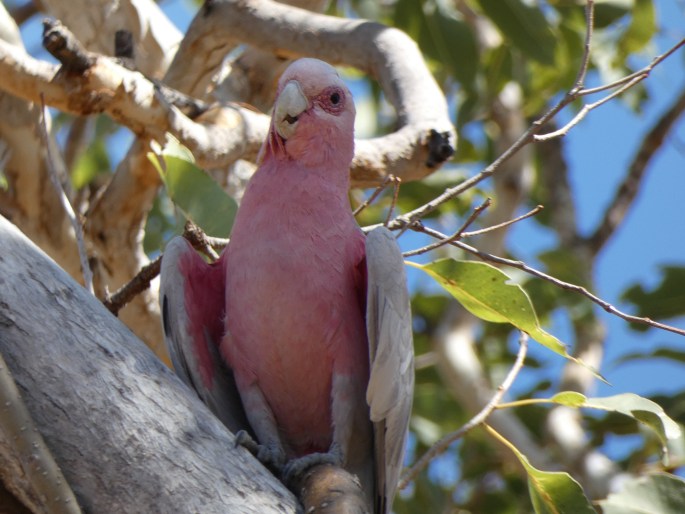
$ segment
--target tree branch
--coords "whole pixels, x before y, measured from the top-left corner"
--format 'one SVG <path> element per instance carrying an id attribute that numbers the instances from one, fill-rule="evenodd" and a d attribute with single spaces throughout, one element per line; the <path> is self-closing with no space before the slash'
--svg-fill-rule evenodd
<path id="1" fill-rule="evenodd" d="M 4 218 L 0 218 L 0 243 L 3 249 L 0 268 L 3 285 L 0 291 L 0 349 L 15 379 L 31 415 L 85 512 L 200 512 L 204 514 L 234 512 L 261 514 L 296 512 L 296 502 L 293 496 L 244 449 L 235 447 L 234 438 L 189 389 L 91 295 L 69 277 Z"/>
<path id="2" fill-rule="evenodd" d="M 110 56 L 114 56 L 116 32 L 124 29 L 132 36 L 134 51 L 132 56 L 133 68 L 152 78 L 161 78 L 165 73 L 182 38 L 182 34 L 153 0 L 68 0 L 40 0 L 40 6 L 49 15 L 66 24 L 88 51 Z"/>
<path id="3" fill-rule="evenodd" d="M 358 141 L 352 171 L 353 186 L 377 185 L 386 174 L 393 174 L 405 182 L 418 179 L 432 172 L 453 153 L 455 137 L 444 96 L 428 70 L 415 43 L 404 32 L 369 21 L 345 19 L 318 14 L 268 0 L 217 0 L 207 2 L 195 18 L 175 58 L 175 62 L 187 61 L 198 55 L 222 54 L 221 50 L 245 43 L 283 57 L 292 58 L 305 55 L 320 58 L 333 64 L 354 66 L 376 78 L 398 115 L 400 128 L 394 133 L 378 138 Z M 182 91 L 194 90 L 198 74 L 189 73 L 184 80 L 174 72 L 169 78 Z"/>

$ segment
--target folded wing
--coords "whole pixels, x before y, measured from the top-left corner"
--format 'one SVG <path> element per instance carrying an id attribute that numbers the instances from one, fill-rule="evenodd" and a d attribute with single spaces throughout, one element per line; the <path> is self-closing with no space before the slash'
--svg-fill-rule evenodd
<path id="1" fill-rule="evenodd" d="M 167 245 L 162 260 L 160 279 L 160 304 L 162 312 L 165 341 L 177 374 L 188 384 L 223 423 L 233 432 L 249 428 L 231 370 L 227 367 L 219 352 L 219 345 L 224 332 L 225 302 L 225 261 L 223 257 L 213 264 L 206 263 L 183 237 L 176 237 Z"/>
<path id="2" fill-rule="evenodd" d="M 374 434 L 377 492 L 379 499 L 378 513 L 386 513 L 390 510 L 402 467 L 403 457 L 412 403 L 414 383 L 414 366 L 411 313 L 403 257 L 392 233 L 381 226 L 368 234 L 366 245 L 367 277 L 367 328 L 370 358 L 370 377 L 367 393 L 371 419 L 374 425 Z"/>

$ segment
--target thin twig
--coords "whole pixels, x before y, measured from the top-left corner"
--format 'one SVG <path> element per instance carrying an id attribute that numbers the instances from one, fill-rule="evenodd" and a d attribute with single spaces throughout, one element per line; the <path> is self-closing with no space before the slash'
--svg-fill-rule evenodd
<path id="1" fill-rule="evenodd" d="M 93 276 L 88 262 L 88 258 L 84 240 L 82 226 L 76 215 L 72 205 L 63 188 L 54 165 L 51 149 L 52 147 L 47 127 L 47 113 L 43 93 L 40 94 L 41 102 L 41 131 L 46 149 L 47 165 L 50 178 L 54 186 L 62 204 L 64 210 L 72 225 L 75 234 L 85 287 L 92 294 L 94 294 L 93 281 Z"/>
<path id="2" fill-rule="evenodd" d="M 474 231 L 466 232 L 462 233 L 462 238 L 470 237 L 484 234 L 493 231 L 500 229 L 505 228 L 518 222 L 533 216 L 537 214 L 545 208 L 541 205 L 537 205 L 537 206 L 528 212 L 522 215 L 510 220 Z"/>
<path id="3" fill-rule="evenodd" d="M 390 175 L 393 185 L 393 195 L 390 207 L 389 207 L 387 216 L 383 226 L 387 226 L 391 219 L 396 205 L 398 200 L 399 192 L 401 184 L 401 178 Z"/>
<path id="4" fill-rule="evenodd" d="M 579 90 L 583 88 L 588 69 L 589 69 L 591 53 L 591 44 L 594 32 L 594 0 L 587 0 L 585 11 L 586 21 L 586 29 L 584 43 L 583 55 L 581 61 L 581 65 L 578 71 L 575 83 L 575 90 Z"/>
<path id="5" fill-rule="evenodd" d="M 395 180 L 395 177 L 392 175 L 387 175 L 383 180 L 380 185 L 377 186 L 369 198 L 357 207 L 353 212 L 353 216 L 356 216 L 360 213 L 372 203 L 382 192 L 387 186 L 390 182 Z"/>
<path id="6" fill-rule="evenodd" d="M 396 218 L 386 226 L 391 229 L 403 229 L 428 215 L 444 203 L 461 194 L 489 177 L 497 171 L 501 165 L 510 159 L 524 147 L 534 141 L 534 136 L 564 108 L 575 100 L 574 92 L 583 81 L 589 64 L 590 56 L 589 50 L 593 29 L 594 14 L 590 13 L 586 17 L 590 23 L 586 29 L 585 43 L 586 47 L 574 88 L 538 119 L 510 146 L 494 161 L 478 174 L 451 188 L 446 189 L 443 193 L 431 201 L 412 211 Z M 589 1 L 586 6 L 586 13 L 594 10 L 594 1 Z"/>
<path id="7" fill-rule="evenodd" d="M 610 85 L 592 89 L 580 89 L 576 86 L 539 118 L 510 146 L 494 161 L 480 172 L 472 177 L 448 189 L 432 200 L 408 213 L 397 217 L 387 224 L 388 228 L 406 230 L 407 226 L 425 217 L 444 203 L 458 196 L 494 174 L 502 164 L 510 159 L 524 147 L 540 138 L 545 139 L 545 135 L 537 136 L 543 127 L 557 115 L 560 111 L 580 97 L 590 93 L 612 88 L 629 83 L 628 87 L 622 88 L 618 95 L 646 78 L 653 68 L 685 44 L 685 38 L 675 45 L 666 52 L 655 58 L 649 66 Z M 584 55 L 576 83 L 584 79 L 589 60 L 589 53 Z M 588 26 L 585 39 L 588 49 L 593 28 Z M 594 21 L 594 15 L 587 14 L 587 20 Z M 588 2 L 587 9 L 593 9 L 593 2 Z M 611 98 L 600 101 L 600 106 Z M 612 98 L 617 95 L 613 93 Z"/>
<path id="8" fill-rule="evenodd" d="M 464 237 L 465 230 L 479 217 L 484 210 L 490 206 L 492 202 L 491 198 L 487 198 L 483 203 L 476 207 L 464 223 L 457 231 L 447 238 L 417 249 L 409 251 L 403 253 L 403 257 L 408 257 L 423 254 L 443 246 Z"/>
<path id="9" fill-rule="evenodd" d="M 608 302 L 600 298 L 581 286 L 563 281 L 529 266 L 523 262 L 504 258 L 481 251 L 461 241 L 454 241 L 449 243 L 486 261 L 515 268 L 551 283 L 556 286 L 583 295 L 609 313 L 617 316 L 629 322 L 646 325 L 685 336 L 685 330 L 655 321 L 649 318 L 630 315 L 618 309 Z M 419 223 L 411 225 L 412 230 L 430 235 L 438 239 L 444 240 L 447 236 L 436 230 L 424 226 Z"/>
<path id="10" fill-rule="evenodd" d="M 667 51 L 653 59 L 649 65 L 636 72 L 611 83 L 594 88 L 586 89 L 582 88 L 572 93 L 573 99 L 612 89 L 616 89 L 613 92 L 597 101 L 583 106 L 579 112 L 574 116 L 572 120 L 558 130 L 545 134 L 535 135 L 535 141 L 545 141 L 554 138 L 563 136 L 567 134 L 569 130 L 575 126 L 593 110 L 625 92 L 647 78 L 655 66 L 673 53 L 679 48 L 685 44 L 685 37 Z"/>
<path id="11" fill-rule="evenodd" d="M 647 77 L 647 75 L 639 75 L 616 90 L 597 101 L 583 106 L 570 122 L 559 129 L 545 134 L 535 135 L 534 138 L 537 143 L 564 136 L 593 110 L 613 99 L 633 87 Z"/>
<path id="12" fill-rule="evenodd" d="M 120 288 L 112 295 L 107 294 L 102 303 L 116 316 L 120 310 L 136 296 L 149 288 L 151 281 L 158 276 L 161 268 L 161 262 L 162 256 L 160 256 L 145 266 L 126 284 Z"/>
<path id="13" fill-rule="evenodd" d="M 633 73 L 619 79 L 613 82 L 592 88 L 583 89 L 578 92 L 578 96 L 585 96 L 594 94 L 618 87 L 639 77 L 645 78 L 650 75 L 651 71 L 659 64 L 675 52 L 685 44 L 685 38 L 683 38 L 668 50 L 653 59 L 649 65 Z"/>
<path id="14" fill-rule="evenodd" d="M 421 457 L 416 463 L 403 474 L 398 486 L 400 490 L 407 486 L 409 482 L 413 480 L 436 456 L 444 452 L 452 443 L 461 438 L 472 429 L 484 422 L 497 406 L 504 395 L 512 385 L 516 377 L 522 368 L 527 351 L 528 343 L 528 334 L 521 331 L 519 341 L 520 347 L 515 362 L 504 380 L 488 403 L 468 422 L 456 431 L 446 435 L 437 442 L 427 451 Z"/>
<path id="15" fill-rule="evenodd" d="M 203 253 L 215 262 L 220 257 L 213 248 L 209 239 L 202 229 L 189 220 L 185 223 L 183 237 L 187 239 L 192 245 L 195 248 Z"/>

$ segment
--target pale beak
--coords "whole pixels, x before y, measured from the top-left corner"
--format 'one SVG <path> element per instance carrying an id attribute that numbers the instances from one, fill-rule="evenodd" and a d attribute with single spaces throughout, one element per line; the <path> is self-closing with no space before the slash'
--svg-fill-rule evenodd
<path id="1" fill-rule="evenodd" d="M 286 140 L 294 133 L 300 114 L 306 110 L 308 106 L 308 101 L 299 84 L 296 80 L 291 80 L 286 85 L 281 92 L 274 107 L 274 123 L 277 133 Z"/>

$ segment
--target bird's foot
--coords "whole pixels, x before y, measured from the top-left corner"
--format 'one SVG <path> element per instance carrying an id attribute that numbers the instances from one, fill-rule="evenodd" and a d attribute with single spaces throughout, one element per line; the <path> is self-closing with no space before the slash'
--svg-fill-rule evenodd
<path id="1" fill-rule="evenodd" d="M 314 453 L 290 460 L 283 468 L 282 481 L 289 486 L 299 482 L 302 476 L 312 467 L 324 464 L 328 464 L 339 467 L 342 466 L 343 460 L 342 452 L 339 446 L 334 443 L 327 453 Z"/>
<path id="2" fill-rule="evenodd" d="M 260 462 L 276 474 L 283 475 L 286 462 L 286 456 L 284 451 L 279 444 L 258 444 L 246 430 L 240 430 L 235 435 L 235 444 L 242 446 L 252 453 Z"/>

